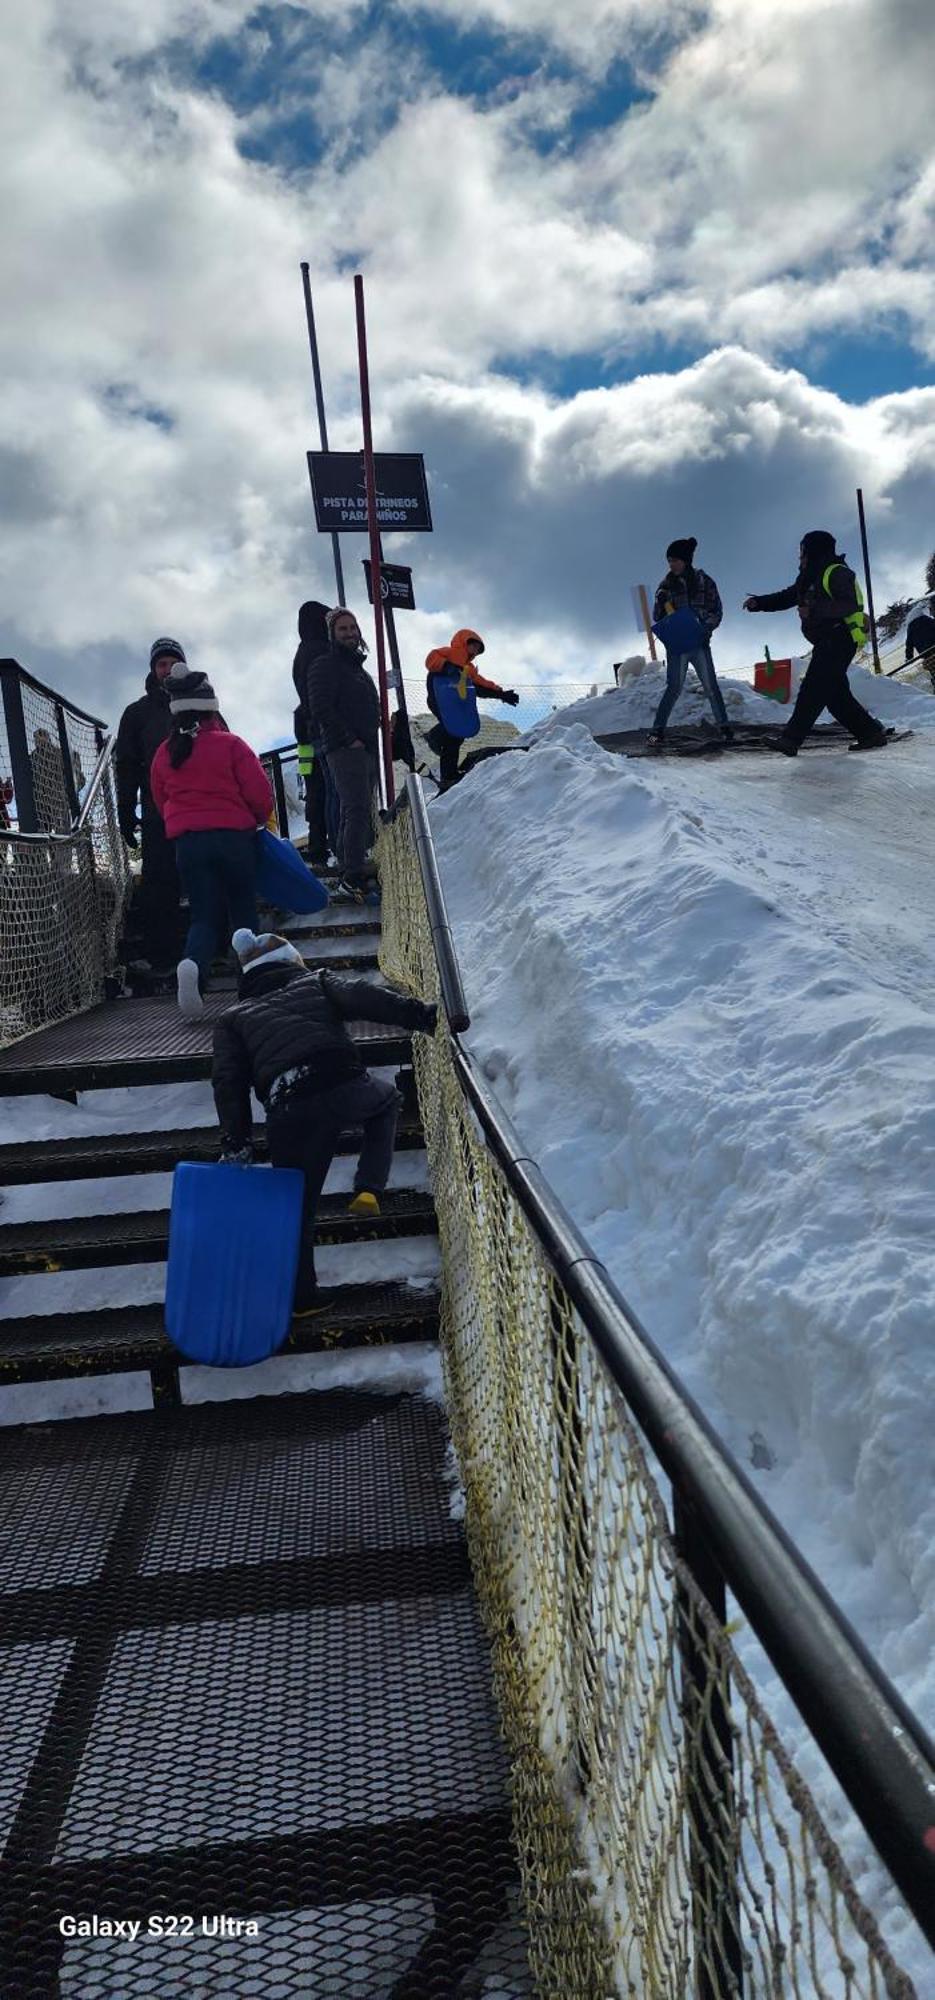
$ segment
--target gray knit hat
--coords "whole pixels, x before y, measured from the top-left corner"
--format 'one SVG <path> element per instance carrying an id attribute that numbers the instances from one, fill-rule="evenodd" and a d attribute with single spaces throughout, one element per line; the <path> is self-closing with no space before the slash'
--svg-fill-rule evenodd
<path id="1" fill-rule="evenodd" d="M 169 657 L 182 663 L 186 663 L 186 655 L 181 645 L 171 637 L 163 636 L 156 639 L 151 646 L 150 657 L 151 668 L 158 657 Z"/>
<path id="2" fill-rule="evenodd" d="M 174 664 L 167 677 L 165 685 L 169 695 L 169 707 L 171 715 L 219 713 L 219 702 L 206 675 L 202 672 L 190 670 L 183 660 Z"/>

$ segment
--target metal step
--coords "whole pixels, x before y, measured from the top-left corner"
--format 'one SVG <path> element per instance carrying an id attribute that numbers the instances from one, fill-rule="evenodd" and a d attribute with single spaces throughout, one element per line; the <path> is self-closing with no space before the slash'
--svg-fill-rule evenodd
<path id="1" fill-rule="evenodd" d="M 169 1253 L 169 1209 L 12 1224 L 0 1229 L 0 1278 L 163 1261 Z M 325 1244 L 342 1244 L 436 1234 L 438 1225 L 431 1194 L 422 1191 L 389 1190 L 381 1198 L 381 1215 L 369 1219 L 348 1213 L 349 1193 L 324 1195 L 319 1204 L 316 1221 L 316 1241 Z"/>
<path id="2" fill-rule="evenodd" d="M 163 998 L 127 999 L 105 1003 L 72 1018 L 37 1031 L 0 1052 L 0 1095 L 63 1094 L 87 1090 L 204 1080 L 211 1076 L 213 1024 L 229 1004 L 228 995 L 212 995 L 207 998 L 204 1013 L 197 1021 L 187 1020 L 172 1000 Z M 368 1065 L 395 1066 L 409 1061 L 410 1035 L 378 1023 L 354 1022 L 348 1031 Z"/>
<path id="3" fill-rule="evenodd" d="M 156 1403 L 178 1402 L 178 1367 L 187 1365 L 165 1335 L 163 1304 L 5 1319 L 0 1330 L 0 1382 L 12 1383 L 143 1370 L 150 1371 Z M 281 1353 L 299 1353 L 384 1344 L 437 1340 L 439 1296 L 435 1288 L 415 1289 L 399 1283 L 322 1287 L 323 1309 L 312 1317 L 296 1321 Z"/>
<path id="4" fill-rule="evenodd" d="M 349 904 L 331 906 L 342 911 L 341 917 L 328 921 L 322 921 L 309 925 L 285 924 L 279 934 L 299 944 L 310 943 L 323 938 L 355 938 L 379 936 L 382 928 L 379 915 L 363 915 L 356 919 L 343 913 L 368 907 Z"/>
<path id="5" fill-rule="evenodd" d="M 523 1934 L 509 1918 L 518 1896 L 505 1752 L 490 1688 L 489 1652 L 473 1597 L 463 1526 L 451 1520 L 443 1414 L 424 1398 L 328 1390 L 7 1429 L 0 1466 L 0 1587 L 13 1690 L 0 1711 L 5 1843 L 0 1919 L 6 1997 L 117 2000 L 200 1991 L 233 2000 L 262 1995 L 452 2000 L 457 1992 L 531 1993 Z M 139 1919 L 128 1941 L 64 1939 L 61 1912 Z M 150 1913 L 190 1913 L 197 1931 L 159 1944 L 147 1935 Z M 202 1915 L 256 1918 L 255 1936 L 202 1938 Z"/>
<path id="6" fill-rule="evenodd" d="M 188 1127 L 165 1131 L 107 1135 L 69 1139 L 31 1141 L 0 1146 L 0 1186 L 14 1186 L 149 1173 L 171 1172 L 180 1160 L 214 1163 L 218 1157 L 221 1137 L 217 1125 L 206 1127 Z M 398 1151 L 424 1148 L 424 1135 L 418 1117 L 404 1110 L 397 1128 L 396 1147 Z M 336 1152 L 351 1156 L 360 1150 L 362 1132 L 349 1129 L 342 1133 Z M 254 1126 L 253 1143 L 257 1159 L 266 1158 L 266 1127 L 261 1123 Z"/>

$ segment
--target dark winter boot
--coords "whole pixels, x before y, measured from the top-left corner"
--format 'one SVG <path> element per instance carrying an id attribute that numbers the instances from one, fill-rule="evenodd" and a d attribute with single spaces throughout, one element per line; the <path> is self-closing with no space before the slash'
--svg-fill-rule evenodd
<path id="1" fill-rule="evenodd" d="M 785 731 L 782 731 L 766 739 L 768 747 L 790 757 L 797 756 L 799 747 L 797 743 L 789 737 Z"/>

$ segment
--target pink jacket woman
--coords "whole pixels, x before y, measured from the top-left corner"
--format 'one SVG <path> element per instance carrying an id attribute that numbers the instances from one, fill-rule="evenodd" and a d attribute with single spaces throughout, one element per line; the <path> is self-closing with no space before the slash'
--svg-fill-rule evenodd
<path id="1" fill-rule="evenodd" d="M 265 825 L 274 807 L 271 786 L 253 750 L 222 723 L 214 691 L 204 674 L 190 671 L 185 662 L 177 662 L 166 679 L 173 729 L 153 758 L 149 781 L 154 804 L 164 821 L 167 837 L 173 840 L 180 879 L 189 904 L 190 921 L 185 954 L 178 967 L 178 997 L 183 1013 L 196 1016 L 202 1009 L 204 985 L 217 952 L 228 947 L 234 930 L 257 928 L 256 886 L 257 830 Z"/>

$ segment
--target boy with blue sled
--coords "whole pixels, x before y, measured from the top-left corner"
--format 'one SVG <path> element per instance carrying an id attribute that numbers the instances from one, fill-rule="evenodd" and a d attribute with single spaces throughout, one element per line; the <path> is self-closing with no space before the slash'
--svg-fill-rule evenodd
<path id="1" fill-rule="evenodd" d="M 689 666 L 693 667 L 708 699 L 723 742 L 731 743 L 734 739 L 712 658 L 711 637 L 723 618 L 723 608 L 717 585 L 693 560 L 698 541 L 691 537 L 672 541 L 665 552 L 669 568 L 655 594 L 653 631 L 663 640 L 667 659 L 667 683 L 657 709 L 647 747 L 658 750 L 665 749 L 668 720 L 682 693 Z"/>
<path id="2" fill-rule="evenodd" d="M 237 1004 L 225 1012 L 215 1027 L 212 1084 L 222 1135 L 222 1163 L 249 1165 L 253 1159 L 251 1089 L 266 1107 L 269 1158 L 275 1167 L 301 1168 L 305 1177 L 302 1249 L 293 1311 L 298 1317 L 320 1306 L 314 1263 L 315 1211 L 343 1129 L 363 1127 L 363 1141 L 349 1207 L 353 1214 L 377 1216 L 392 1161 L 401 1096 L 394 1083 L 370 1075 L 345 1027 L 350 1020 L 376 1021 L 427 1034 L 435 1033 L 438 1008 L 393 991 L 368 979 L 308 970 L 298 950 L 281 936 L 240 929 L 231 940 L 240 961 Z"/>
<path id="3" fill-rule="evenodd" d="M 460 751 L 463 742 L 477 734 L 480 726 L 477 705 L 477 698 L 497 700 L 509 706 L 518 706 L 519 694 L 481 676 L 475 662 L 486 649 L 482 637 L 470 628 L 463 628 L 454 634 L 449 646 L 433 650 L 426 658 L 428 707 L 436 718 L 436 724 L 426 737 L 429 746 L 439 754 L 440 790 L 446 790 L 458 780 Z"/>

